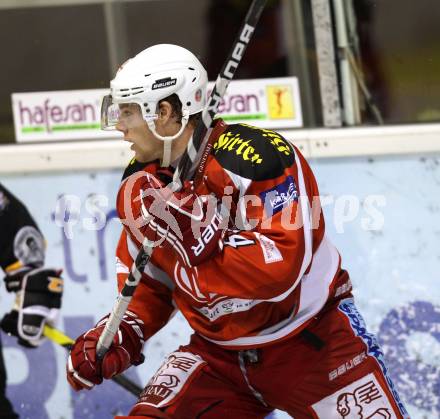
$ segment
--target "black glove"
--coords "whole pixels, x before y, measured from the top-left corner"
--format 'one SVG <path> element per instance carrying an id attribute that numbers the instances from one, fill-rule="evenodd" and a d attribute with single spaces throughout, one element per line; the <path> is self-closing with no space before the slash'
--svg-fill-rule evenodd
<path id="1" fill-rule="evenodd" d="M 38 346 L 43 340 L 42 336 L 45 323 L 54 326 L 60 310 L 63 288 L 63 280 L 60 276 L 61 270 L 42 268 L 23 268 L 5 277 L 5 283 L 8 291 L 17 293 L 16 303 L 13 309 L 5 315 L 0 324 L 0 327 L 7 333 L 17 336 L 19 343 L 25 346 L 32 347 Z"/>

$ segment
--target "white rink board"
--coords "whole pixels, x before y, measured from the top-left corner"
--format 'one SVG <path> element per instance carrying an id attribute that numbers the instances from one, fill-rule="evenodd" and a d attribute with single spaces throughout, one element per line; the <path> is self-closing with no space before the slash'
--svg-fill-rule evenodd
<path id="1" fill-rule="evenodd" d="M 325 206 L 328 233 L 341 252 L 344 266 L 350 273 L 354 284 L 357 303 L 371 331 L 378 332 L 389 360 L 391 372 L 413 419 L 440 417 L 440 402 L 434 388 L 440 384 L 440 289 L 438 285 L 440 273 L 440 175 L 439 154 L 424 159 L 416 156 L 398 157 L 380 157 L 374 161 L 363 158 L 311 160 L 323 196 L 333 193 L 336 203 L 348 195 L 358 196 L 362 202 L 367 195 L 384 195 L 387 204 L 380 208 L 384 218 L 383 229 L 374 232 L 362 230 L 362 220 L 367 215 L 361 206 L 357 217 L 342 225 L 333 223 L 335 205 Z M 85 200 L 92 195 L 102 195 L 108 198 L 108 205 L 101 206 L 105 213 L 112 215 L 121 170 L 96 171 L 15 176 L 0 175 L 0 181 L 27 204 L 46 236 L 48 243 L 47 264 L 65 267 L 66 288 L 60 328 L 75 337 L 108 311 L 113 303 L 116 291 L 114 280 L 114 251 L 120 228 L 116 220 L 110 220 L 104 231 L 87 231 L 83 225 L 91 215 L 85 210 Z M 120 411 L 126 413 L 134 401 L 133 397 L 109 382 L 92 391 L 76 394 L 69 390 L 64 377 L 65 351 L 47 342 L 40 350 L 28 351 L 17 346 L 13 340 L 2 335 L 10 384 L 8 391 L 23 419 L 75 419 L 108 418 Z M 165 354 L 187 341 L 190 331 L 184 320 L 177 315 L 171 323 L 147 344 L 145 364 L 130 372 L 132 378 L 144 383 L 160 364 Z M 81 209 L 74 217 L 73 238 L 68 242 L 51 217 L 58 197 L 64 194 L 77 195 L 81 203 Z M 4 312 L 12 305 L 12 299 L 2 288 L 0 309 Z M 288 416 L 276 413 L 276 418 Z"/>

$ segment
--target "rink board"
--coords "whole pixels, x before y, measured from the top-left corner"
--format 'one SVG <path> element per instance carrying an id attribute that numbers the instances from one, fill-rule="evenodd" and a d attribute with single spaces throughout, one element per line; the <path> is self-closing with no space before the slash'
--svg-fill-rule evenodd
<path id="1" fill-rule="evenodd" d="M 395 383 L 407 405 L 412 418 L 440 417 L 440 401 L 437 392 L 440 382 L 440 268 L 440 192 L 440 153 L 423 156 L 380 156 L 373 158 L 356 157 L 311 159 L 311 164 L 316 174 L 322 195 L 328 203 L 325 207 L 327 232 L 342 254 L 343 266 L 349 271 L 354 284 L 356 301 L 371 331 L 378 333 Z M 47 264 L 55 266 L 63 266 L 66 283 L 65 295 L 59 327 L 74 338 L 111 309 L 116 293 L 115 281 L 114 252 L 121 226 L 115 217 L 115 198 L 122 169 L 101 169 L 69 172 L 14 174 L 1 174 L 0 180 L 28 205 L 48 240 Z M 30 351 L 17 346 L 12 338 L 2 335 L 10 385 L 7 391 L 23 418 L 40 419 L 75 419 L 108 418 L 119 412 L 126 413 L 136 399 L 109 381 L 90 392 L 74 393 L 66 384 L 64 370 L 66 352 L 48 342 L 39 349 Z M 161 363 L 166 354 L 187 341 L 191 331 L 181 316 L 176 316 L 171 323 L 146 344 L 146 364 L 130 371 L 130 376 L 140 384 L 144 384 Z M 73 203 L 69 225 L 63 225 L 55 214 L 59 197 L 70 197 Z M 375 206 L 384 219 L 376 218 L 380 229 L 368 230 L 373 212 L 364 205 L 368 196 L 382 196 Z M 334 215 L 346 204 L 355 206 L 356 198 L 359 202 L 359 208 L 346 216 L 352 220 L 341 223 Z M 12 297 L 1 290 L 1 313 L 12 305 Z M 106 223 L 97 230 L 90 230 L 88 226 L 105 213 Z M 98 208 L 101 212 L 92 214 L 91 208 Z M 275 417 L 286 417 L 276 412 Z"/>

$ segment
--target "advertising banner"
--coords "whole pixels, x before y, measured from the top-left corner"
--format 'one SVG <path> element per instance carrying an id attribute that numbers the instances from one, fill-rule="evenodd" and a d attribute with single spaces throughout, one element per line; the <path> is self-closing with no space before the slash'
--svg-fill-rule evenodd
<path id="1" fill-rule="evenodd" d="M 79 90 L 46 92 L 12 93 L 12 103 L 15 134 L 17 142 L 34 142 L 60 140 L 74 140 L 118 137 L 117 132 L 105 131 L 100 130 L 100 111 L 102 96 L 108 93 L 108 89 L 92 89 L 88 90 Z"/>
<path id="2" fill-rule="evenodd" d="M 16 142 L 30 142 L 91 139 L 121 137 L 118 133 L 110 131 L 101 131 L 100 126 L 100 110 L 102 97 L 108 93 L 108 89 L 80 90 L 44 92 L 12 93 L 12 105 Z M 224 98 L 219 106 L 219 115 L 230 123 L 244 122 L 269 129 L 274 128 L 294 128 L 303 126 L 298 80 L 294 77 L 280 78 L 245 80 L 232 81 Z M 208 94 L 212 89 L 214 84 L 210 82 L 208 86 Z"/>
<path id="3" fill-rule="evenodd" d="M 238 123 L 242 122 L 268 129 L 282 129 L 302 127 L 303 124 L 298 79 L 295 77 L 281 78 L 241 80 L 232 81 L 229 86 L 227 93 L 220 105 L 218 115 L 229 123 Z M 208 92 L 213 88 L 213 83 L 209 83 Z"/>

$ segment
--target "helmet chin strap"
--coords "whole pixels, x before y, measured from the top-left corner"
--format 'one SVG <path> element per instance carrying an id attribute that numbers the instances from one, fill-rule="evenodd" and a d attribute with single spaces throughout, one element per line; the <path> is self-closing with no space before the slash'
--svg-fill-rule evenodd
<path id="1" fill-rule="evenodd" d="M 183 110 L 183 114 L 181 122 L 181 127 L 179 131 L 175 135 L 171 136 L 162 136 L 157 133 L 155 124 L 153 120 L 148 120 L 147 123 L 149 128 L 155 137 L 163 142 L 163 155 L 161 163 L 161 167 L 167 167 L 170 165 L 171 161 L 172 141 L 180 137 L 184 130 L 188 122 L 189 118 L 189 110 Z"/>

